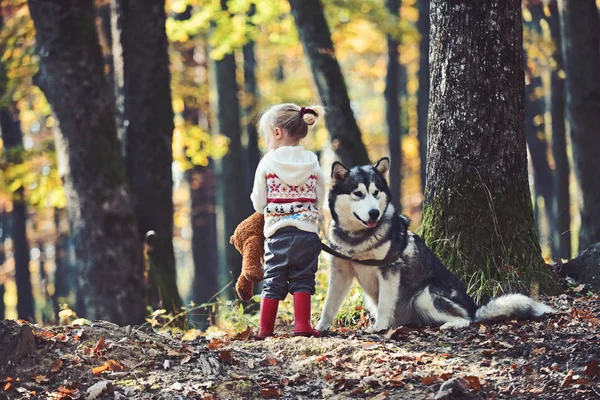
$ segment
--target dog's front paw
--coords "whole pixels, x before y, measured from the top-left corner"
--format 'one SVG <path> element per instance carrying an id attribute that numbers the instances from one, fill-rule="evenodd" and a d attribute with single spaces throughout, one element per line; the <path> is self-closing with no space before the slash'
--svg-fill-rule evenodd
<path id="1" fill-rule="evenodd" d="M 329 330 L 331 328 L 332 324 L 332 323 L 329 322 L 324 320 L 325 319 L 321 319 L 317 324 L 315 328 L 317 331 L 321 332 L 325 332 Z"/>
<path id="2" fill-rule="evenodd" d="M 388 324 L 380 323 L 376 322 L 368 328 L 366 330 L 367 333 L 376 333 L 380 332 L 387 331 L 389 328 Z"/>
<path id="3" fill-rule="evenodd" d="M 446 323 L 440 326 L 439 330 L 447 330 L 464 328 L 469 326 L 470 325 L 470 321 L 466 319 L 457 319 Z"/>

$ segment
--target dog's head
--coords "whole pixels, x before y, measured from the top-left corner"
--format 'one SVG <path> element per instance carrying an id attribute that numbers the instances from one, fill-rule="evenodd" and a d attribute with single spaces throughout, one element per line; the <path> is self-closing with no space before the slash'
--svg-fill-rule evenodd
<path id="1" fill-rule="evenodd" d="M 391 193 L 385 177 L 389 169 L 389 158 L 384 157 L 372 166 L 360 166 L 349 169 L 339 162 L 334 163 L 332 169 L 333 185 L 329 193 L 329 204 L 333 219 L 338 226 L 345 231 L 352 232 L 374 229 L 390 205 Z"/>

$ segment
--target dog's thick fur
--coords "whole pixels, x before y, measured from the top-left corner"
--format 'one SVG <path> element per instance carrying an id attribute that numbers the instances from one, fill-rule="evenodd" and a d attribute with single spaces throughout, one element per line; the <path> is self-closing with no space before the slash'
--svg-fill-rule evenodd
<path id="1" fill-rule="evenodd" d="M 343 301 L 348 294 L 355 277 L 359 281 L 365 296 L 365 302 L 375 321 L 368 331 L 375 332 L 398 326 L 438 326 L 442 329 L 466 327 L 473 321 L 481 321 L 512 318 L 531 319 L 553 311 L 550 307 L 520 294 L 508 294 L 492 300 L 486 305 L 478 307 L 467 293 L 463 285 L 426 246 L 422 238 L 408 230 L 408 218 L 397 214 L 391 202 L 391 194 L 385 177 L 389 168 L 389 159 L 383 158 L 373 166 L 355 167 L 349 170 L 340 163 L 335 163 L 332 170 L 333 186 L 329 194 L 329 205 L 333 216 L 328 239 L 332 247 L 356 260 L 376 259 L 382 260 L 394 254 L 400 255 L 395 263 L 380 267 L 369 266 L 332 257 L 328 294 L 317 330 L 324 331 L 330 328 Z"/>

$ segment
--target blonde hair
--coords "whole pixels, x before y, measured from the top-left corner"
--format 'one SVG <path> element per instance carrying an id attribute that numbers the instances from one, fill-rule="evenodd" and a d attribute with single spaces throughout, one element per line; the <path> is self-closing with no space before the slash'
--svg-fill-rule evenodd
<path id="1" fill-rule="evenodd" d="M 301 107 L 293 103 L 285 103 L 283 104 L 273 105 L 263 112 L 257 125 L 259 133 L 266 138 L 269 132 L 273 131 L 276 127 L 285 130 L 291 137 L 300 139 L 305 138 L 308 132 L 308 127 L 314 125 L 325 113 L 324 107 L 317 105 L 306 107 Z"/>

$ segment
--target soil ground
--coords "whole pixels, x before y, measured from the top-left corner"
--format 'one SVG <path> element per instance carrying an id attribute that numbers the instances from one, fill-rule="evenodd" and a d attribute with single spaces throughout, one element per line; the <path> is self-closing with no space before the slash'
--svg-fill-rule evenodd
<path id="1" fill-rule="evenodd" d="M 580 297 L 562 296 L 545 300 L 559 312 L 538 321 L 514 321 L 492 324 L 477 324 L 455 331 L 399 328 L 380 335 L 367 334 L 360 330 L 340 329 L 323 338 L 292 337 L 289 326 L 278 327 L 278 336 L 262 341 L 254 340 L 243 334 L 236 338 L 199 336 L 191 338 L 154 331 L 150 328 L 122 327 L 106 322 L 99 322 L 89 326 L 32 327 L 36 337 L 37 349 L 26 356 L 9 377 L 0 377 L 0 399 L 249 399 L 270 398 L 293 399 L 334 399 L 351 398 L 396 399 L 600 399 L 600 296 Z"/>

